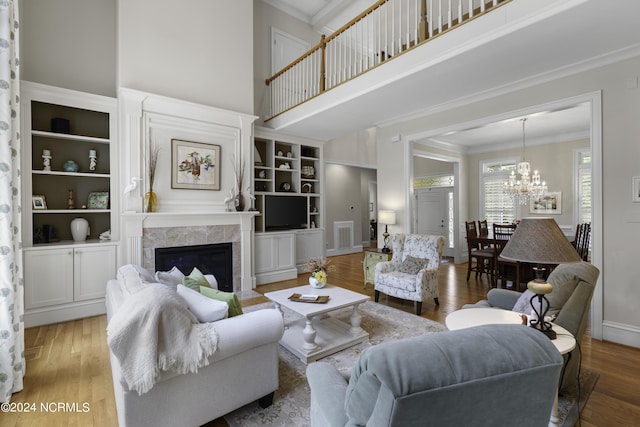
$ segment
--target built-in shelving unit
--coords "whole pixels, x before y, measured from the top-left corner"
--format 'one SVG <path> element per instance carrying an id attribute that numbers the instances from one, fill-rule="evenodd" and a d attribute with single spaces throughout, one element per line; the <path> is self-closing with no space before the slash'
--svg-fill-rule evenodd
<path id="1" fill-rule="evenodd" d="M 72 219 L 81 216 L 87 219 L 91 228 L 88 240 L 98 242 L 100 233 L 115 228 L 113 223 L 116 219 L 112 212 L 114 201 L 111 197 L 114 179 L 112 173 L 113 139 L 116 133 L 115 116 L 117 103 L 115 99 L 47 86 L 23 82 L 22 95 L 24 148 L 23 152 L 24 190 L 23 208 L 25 213 L 23 244 L 27 247 L 64 242 L 73 243 L 69 225 Z M 70 171 L 64 165 L 69 161 L 74 161 L 78 171 Z M 90 154 L 95 156 L 95 164 L 92 169 Z M 99 199 L 106 200 L 106 206 L 95 202 Z"/>
<path id="2" fill-rule="evenodd" d="M 310 141 L 298 142 L 282 138 L 255 136 L 254 141 L 254 183 L 255 207 L 259 212 L 264 213 L 264 195 L 286 195 L 305 196 L 307 200 L 307 223 L 309 228 L 322 228 L 322 182 L 320 178 L 322 159 L 322 150 L 321 145 L 313 145 Z M 265 232 L 263 215 L 258 215 L 256 222 L 256 232 Z"/>
<path id="3" fill-rule="evenodd" d="M 118 235 L 117 199 L 113 197 L 117 184 L 115 162 L 117 157 L 115 140 L 117 132 L 116 117 L 117 99 L 28 82 L 21 82 L 22 185 L 23 235 L 25 291 L 25 324 L 29 326 L 62 321 L 104 313 L 104 291 L 107 281 L 115 276 L 117 242 L 98 238 L 108 230 L 115 239 Z M 70 226 L 72 220 L 79 217 L 86 219 L 89 224 L 89 235 L 85 241 L 74 242 Z"/>
<path id="4" fill-rule="evenodd" d="M 256 250 L 256 282 L 260 284 L 295 277 L 310 257 L 324 257 L 323 189 L 322 172 L 322 142 L 313 140 L 282 135 L 266 129 L 256 127 L 254 134 L 253 174 L 254 206 L 259 213 L 255 218 L 256 246 L 264 250 Z M 303 197 L 306 205 L 306 229 L 279 230 L 272 232 L 267 229 L 265 218 L 267 216 L 265 199 L 270 195 Z"/>

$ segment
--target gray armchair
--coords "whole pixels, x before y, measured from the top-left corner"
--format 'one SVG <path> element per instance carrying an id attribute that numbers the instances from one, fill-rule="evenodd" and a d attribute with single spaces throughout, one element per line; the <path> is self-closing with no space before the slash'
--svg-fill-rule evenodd
<path id="1" fill-rule="evenodd" d="M 593 293 L 599 274 L 599 269 L 586 262 L 581 263 L 561 264 L 552 271 L 547 280 L 553 286 L 553 290 L 547 297 L 550 303 L 550 309 L 548 315 L 556 315 L 555 323 L 569 331 L 580 344 L 588 322 L 588 314 Z M 475 307 L 494 307 L 499 309 L 512 310 L 522 293 L 503 289 L 491 289 L 487 295 L 487 299 L 474 304 L 467 304 L 462 308 Z M 560 387 L 560 393 L 571 393 L 576 386 L 580 360 L 579 347 L 577 346 L 573 351 L 565 355 L 565 367 Z"/>
<path id="2" fill-rule="evenodd" d="M 317 361 L 307 367 L 307 377 L 311 392 L 311 423 L 312 427 L 327 426 L 502 426 L 508 425 L 529 426 L 548 426 L 563 360 L 553 344 L 542 333 L 521 325 L 488 325 L 461 330 L 436 333 L 384 343 L 368 348 L 362 353 L 347 380 L 332 364 Z M 497 397 L 508 396 L 506 400 Z"/>

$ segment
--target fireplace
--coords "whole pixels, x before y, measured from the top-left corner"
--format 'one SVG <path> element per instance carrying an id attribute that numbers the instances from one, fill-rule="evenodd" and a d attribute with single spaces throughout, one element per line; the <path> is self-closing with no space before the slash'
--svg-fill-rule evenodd
<path id="1" fill-rule="evenodd" d="M 159 271 L 167 271 L 176 266 L 184 275 L 189 275 L 195 266 L 204 274 L 213 274 L 218 282 L 218 289 L 227 292 L 233 292 L 233 251 L 231 242 L 222 243 L 155 248 L 155 269 Z"/>

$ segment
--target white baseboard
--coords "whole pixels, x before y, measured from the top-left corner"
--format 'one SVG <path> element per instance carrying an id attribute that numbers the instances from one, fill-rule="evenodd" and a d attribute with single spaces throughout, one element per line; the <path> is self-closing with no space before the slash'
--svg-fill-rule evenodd
<path id="1" fill-rule="evenodd" d="M 292 279 L 297 277 L 298 273 L 296 268 L 290 268 L 288 269 L 280 270 L 276 271 L 259 273 L 255 275 L 255 281 L 256 285 L 260 285 L 284 280 Z"/>
<path id="2" fill-rule="evenodd" d="M 342 255 L 361 252 L 363 251 L 363 246 L 361 245 L 356 245 L 349 248 L 331 249 L 327 249 L 326 254 L 327 252 L 327 256 L 333 256 Z"/>
<path id="3" fill-rule="evenodd" d="M 25 327 L 31 327 L 64 322 L 72 320 L 101 315 L 106 313 L 106 307 L 104 298 L 101 299 L 75 303 L 71 304 L 26 310 L 24 317 Z"/>
<path id="4" fill-rule="evenodd" d="M 609 341 L 633 347 L 640 348 L 640 328 L 634 326 L 607 321 L 603 321 L 603 340 Z"/>

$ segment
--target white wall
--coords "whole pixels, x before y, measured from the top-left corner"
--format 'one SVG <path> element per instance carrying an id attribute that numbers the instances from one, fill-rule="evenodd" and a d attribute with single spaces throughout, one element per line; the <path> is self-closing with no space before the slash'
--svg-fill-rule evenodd
<path id="1" fill-rule="evenodd" d="M 339 163 L 365 167 L 375 168 L 377 163 L 376 132 L 376 128 L 370 128 L 335 139 L 328 142 L 324 145 L 324 155 L 325 161 L 334 161 Z"/>
<path id="2" fill-rule="evenodd" d="M 81 91 L 115 97 L 120 86 L 245 113 L 253 114 L 253 0 L 190 0 L 182 3 L 168 0 L 20 0 L 22 79 Z"/>
<path id="3" fill-rule="evenodd" d="M 406 160 L 406 154 L 389 142 L 392 135 L 411 135 L 423 133 L 430 129 L 439 129 L 465 122 L 602 90 L 602 184 L 603 188 L 601 212 L 603 220 L 602 242 L 594 241 L 594 245 L 600 245 L 604 260 L 601 269 L 601 280 L 594 299 L 601 301 L 603 338 L 640 347 L 640 312 L 637 308 L 637 303 L 640 299 L 640 288 L 637 284 L 640 276 L 640 265 L 637 261 L 637 251 L 636 242 L 640 241 L 640 204 L 631 202 L 631 178 L 640 174 L 640 145 L 638 138 L 640 131 L 640 92 L 636 86 L 628 87 L 626 82 L 635 80 L 640 73 L 640 56 L 548 81 L 501 95 L 435 113 L 415 120 L 378 130 L 378 157 L 385 160 L 378 163 L 379 202 L 403 211 L 407 202 L 397 194 L 397 188 L 405 178 L 398 171 L 398 166 Z M 397 228 L 408 229 L 407 224 L 399 224 Z"/>
<path id="4" fill-rule="evenodd" d="M 413 156 L 413 169 L 414 177 L 420 177 L 453 174 L 454 170 L 452 163 L 417 156 Z"/>
<path id="5" fill-rule="evenodd" d="M 116 77 L 116 1 L 96 0 L 20 0 L 20 45 L 21 79 L 54 86 L 113 97 L 117 96 Z"/>
<path id="6" fill-rule="evenodd" d="M 263 124 L 268 107 L 268 93 L 265 80 L 272 75 L 271 70 L 271 31 L 273 27 L 306 41 L 313 47 L 320 42 L 321 35 L 314 31 L 306 24 L 267 4 L 262 0 L 253 0 L 254 12 L 254 46 L 253 50 L 254 60 L 254 79 L 255 93 L 254 98 L 255 112 L 260 118 L 256 125 Z"/>
<path id="7" fill-rule="evenodd" d="M 245 113 L 253 114 L 253 0 L 191 0 L 184 2 L 164 0 L 118 0 L 118 85 L 170 97 Z"/>

